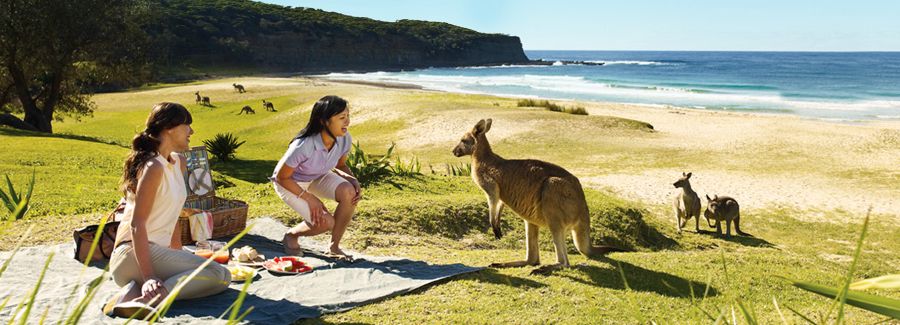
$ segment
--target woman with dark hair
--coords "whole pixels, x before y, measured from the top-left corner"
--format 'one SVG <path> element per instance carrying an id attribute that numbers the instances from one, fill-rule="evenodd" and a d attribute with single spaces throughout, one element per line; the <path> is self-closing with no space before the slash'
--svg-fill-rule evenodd
<path id="1" fill-rule="evenodd" d="M 291 141 L 287 151 L 277 164 L 272 178 L 274 189 L 281 199 L 302 217 L 303 221 L 291 229 L 284 235 L 283 242 L 285 252 L 290 255 L 300 255 L 301 251 L 298 240 L 299 236 L 313 236 L 331 230 L 330 254 L 343 259 L 352 259 L 340 249 L 340 242 L 345 232 L 362 193 L 359 183 L 346 164 L 352 141 L 348 129 L 350 122 L 348 103 L 338 96 L 325 96 L 314 104 L 308 123 Z M 335 200 L 339 203 L 332 215 L 321 201 L 323 198 Z"/>
<path id="2" fill-rule="evenodd" d="M 185 107 L 179 104 L 162 102 L 154 106 L 146 122 L 146 129 L 133 138 L 131 153 L 125 163 L 122 181 L 122 190 L 126 199 L 124 214 L 117 231 L 116 246 L 110 258 L 110 271 L 114 280 L 123 289 L 103 308 L 108 315 L 142 318 L 170 293 L 181 279 L 188 276 L 206 260 L 181 249 L 180 232 L 177 228 L 177 221 L 187 196 L 183 175 L 186 170 L 186 159 L 178 153 L 189 149 L 192 117 Z M 215 262 L 206 267 L 180 290 L 176 299 L 187 299 L 208 296 L 225 290 L 230 282 L 230 272 Z"/>

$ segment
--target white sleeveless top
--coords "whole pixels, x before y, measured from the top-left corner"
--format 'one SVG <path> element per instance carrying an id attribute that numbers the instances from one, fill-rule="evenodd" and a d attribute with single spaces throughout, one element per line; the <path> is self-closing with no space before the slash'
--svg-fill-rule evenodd
<path id="1" fill-rule="evenodd" d="M 184 178 L 180 166 L 181 160 L 179 156 L 173 153 L 170 157 L 174 158 L 175 163 L 171 163 L 158 154 L 154 159 L 163 166 L 163 175 L 150 211 L 146 225 L 149 242 L 165 247 L 170 246 L 173 233 L 187 195 Z M 132 240 L 131 227 L 135 204 L 134 193 L 128 192 L 123 218 L 117 231 L 116 244 Z"/>

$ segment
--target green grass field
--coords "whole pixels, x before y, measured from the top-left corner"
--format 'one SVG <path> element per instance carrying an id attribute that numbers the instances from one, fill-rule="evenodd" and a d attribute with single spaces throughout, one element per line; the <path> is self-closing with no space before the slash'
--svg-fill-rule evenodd
<path id="1" fill-rule="evenodd" d="M 495 150 L 508 157 L 529 157 L 553 161 L 580 176 L 616 171 L 682 166 L 684 160 L 703 154 L 711 159 L 697 164 L 718 164 L 718 152 L 685 153 L 647 145 L 660 136 L 641 122 L 602 116 L 582 116 L 516 107 L 516 100 L 482 96 L 379 88 L 331 83 L 323 86 L 305 79 L 255 79 L 243 82 L 249 93 L 236 94 L 230 86 L 237 78 L 163 86 L 95 96 L 98 109 L 94 117 L 54 124 L 57 134 L 50 136 L 0 127 L 0 169 L 16 184 L 26 183 L 33 169 L 37 174 L 32 207 L 26 219 L 0 225 L 0 250 L 11 250 L 19 233 L 30 224 L 39 224 L 25 245 L 66 242 L 75 227 L 95 222 L 121 198 L 117 186 L 131 137 L 141 128 L 151 106 L 158 101 L 175 101 L 188 105 L 194 116 L 192 146 L 221 132 L 230 132 L 248 142 L 238 150 L 236 162 L 212 164 L 220 196 L 248 201 L 250 218 L 270 216 L 292 224 L 298 218 L 276 197 L 266 180 L 294 134 L 304 125 L 314 101 L 325 94 L 339 94 L 352 104 L 351 133 L 369 154 L 383 153 L 393 141 L 402 160 L 417 157 L 423 164 L 423 178 L 399 180 L 403 189 L 384 184 L 368 187 L 347 236 L 346 247 L 372 255 L 396 255 L 438 263 L 461 263 L 477 266 L 524 257 L 524 225 L 508 210 L 502 215 L 505 236 L 497 241 L 488 229 L 486 201 L 469 177 L 445 176 L 444 164 L 469 161 L 449 154 L 461 134 L 445 134 L 444 130 L 474 123 L 480 117 L 500 117 L 508 124 L 541 124 L 540 130 L 524 130 L 491 143 Z M 606 192 L 587 189 L 595 243 L 613 244 L 633 250 L 593 261 L 577 254 L 570 241 L 570 261 L 576 266 L 547 276 L 528 275 L 532 268 L 490 269 L 460 277 L 404 295 L 308 322 L 412 323 L 713 323 L 707 314 L 746 324 L 736 303 L 738 299 L 751 309 L 760 323 L 781 323 L 774 299 L 789 324 L 804 322 L 785 307 L 793 308 L 819 322 L 831 322 L 837 313 L 827 314 L 830 300 L 795 288 L 778 276 L 836 286 L 847 272 L 865 211 L 838 211 L 763 209 L 742 211 L 742 229 L 755 236 L 726 238 L 693 233 L 693 219 L 684 234 L 676 234 L 668 205 L 628 201 Z M 854 279 L 868 278 L 900 271 L 900 227 L 887 216 L 873 217 Z M 771 172 L 816 172 L 804 160 L 760 155 L 755 169 Z M 874 323 L 885 317 L 848 306 L 846 321 L 853 324 Z M 542 263 L 556 262 L 548 233 L 540 236 Z M 212 98 L 214 109 L 194 105 L 194 90 Z M 897 172 L 861 169 L 858 177 L 876 179 Z M 810 213 L 837 221 L 830 223 L 801 221 Z M 262 98 L 273 102 L 278 112 L 265 112 L 260 105 Z M 236 115 L 243 104 L 255 107 L 257 115 Z M 898 298 L 900 291 L 881 290 L 873 293 Z M 568 128 L 570 133 L 550 137 L 551 131 Z M 418 136 L 433 136 L 432 141 L 412 142 Z M 423 125 L 434 134 L 419 133 Z M 628 157 L 640 153 L 640 162 Z"/>

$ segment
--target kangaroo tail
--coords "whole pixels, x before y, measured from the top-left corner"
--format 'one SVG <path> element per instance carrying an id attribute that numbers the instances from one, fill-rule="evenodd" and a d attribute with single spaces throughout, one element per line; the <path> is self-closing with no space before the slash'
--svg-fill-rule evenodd
<path id="1" fill-rule="evenodd" d="M 735 230 L 738 235 L 753 237 L 752 235 L 741 231 L 740 228 L 740 215 L 738 214 L 734 220 Z"/>

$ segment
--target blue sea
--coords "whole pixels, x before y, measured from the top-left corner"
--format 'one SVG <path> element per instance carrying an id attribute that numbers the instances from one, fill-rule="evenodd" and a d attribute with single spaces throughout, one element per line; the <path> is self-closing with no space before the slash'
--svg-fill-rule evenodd
<path id="1" fill-rule="evenodd" d="M 702 109 L 787 114 L 830 120 L 900 120 L 900 52 L 699 52 L 677 51 L 525 51 L 530 59 L 604 62 L 602 66 L 586 65 L 521 66 L 435 68 L 398 72 L 378 72 L 359 74 L 332 73 L 328 78 L 416 84 L 429 89 L 456 92 L 492 94 L 505 96 L 647 104 L 661 107 L 674 106 Z"/>

